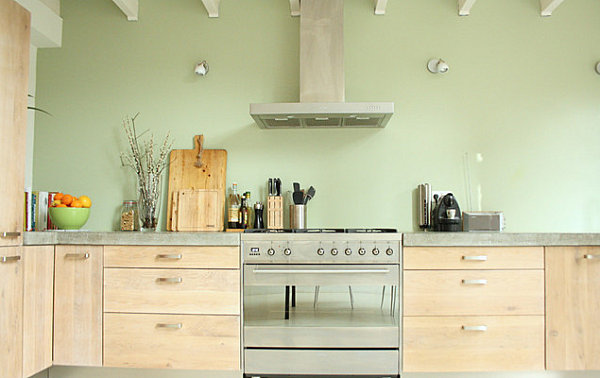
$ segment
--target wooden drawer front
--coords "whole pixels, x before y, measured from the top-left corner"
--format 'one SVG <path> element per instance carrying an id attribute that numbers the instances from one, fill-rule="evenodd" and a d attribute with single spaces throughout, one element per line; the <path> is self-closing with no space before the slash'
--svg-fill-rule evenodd
<path id="1" fill-rule="evenodd" d="M 448 271 L 404 271 L 404 315 L 408 316 L 451 315 L 544 315 L 544 270 L 520 270 L 516 271 L 504 270 L 450 270 Z"/>
<path id="2" fill-rule="evenodd" d="M 104 312 L 166 313 L 189 314 L 223 314 L 240 315 L 240 272 L 236 270 L 171 269 L 140 269 L 106 268 L 104 279 Z"/>
<path id="3" fill-rule="evenodd" d="M 239 247 L 235 246 L 198 247 L 182 246 L 105 246 L 105 267 L 126 267 L 169 268 L 210 268 L 239 269 L 240 263 L 240 254 Z"/>
<path id="4" fill-rule="evenodd" d="M 104 322 L 104 365 L 114 367 L 195 369 L 210 370 L 240 370 L 240 320 L 238 316 L 173 315 L 106 314 Z"/>
<path id="5" fill-rule="evenodd" d="M 442 372 L 465 371 L 544 370 L 544 316 L 498 316 L 496 317 L 404 317 L 403 368 L 404 372 Z"/>
<path id="6" fill-rule="evenodd" d="M 544 251 L 543 247 L 406 247 L 403 249 L 404 269 L 543 269 L 544 265 Z"/>

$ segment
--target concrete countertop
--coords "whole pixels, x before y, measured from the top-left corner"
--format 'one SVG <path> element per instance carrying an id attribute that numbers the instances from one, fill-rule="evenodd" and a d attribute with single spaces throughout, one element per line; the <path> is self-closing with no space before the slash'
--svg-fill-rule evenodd
<path id="1" fill-rule="evenodd" d="M 98 232 L 76 231 L 47 231 L 43 232 L 24 232 L 23 245 L 47 245 L 62 244 L 85 245 L 194 245 L 198 246 L 207 245 L 219 245 L 236 246 L 240 245 L 240 233 L 213 232 Z"/>
<path id="2" fill-rule="evenodd" d="M 410 246 L 575 246 L 579 245 L 584 246 L 596 246 L 600 245 L 600 233 L 515 233 L 493 232 L 415 232 L 415 233 L 403 233 L 403 246 Z"/>

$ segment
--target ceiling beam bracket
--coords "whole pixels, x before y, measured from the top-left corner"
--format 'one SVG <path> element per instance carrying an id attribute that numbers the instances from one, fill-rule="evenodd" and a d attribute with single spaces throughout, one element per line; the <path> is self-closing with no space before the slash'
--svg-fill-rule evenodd
<path id="1" fill-rule="evenodd" d="M 220 0 L 202 0 L 203 3 L 210 18 L 218 18 L 219 16 L 219 10 Z"/>
<path id="2" fill-rule="evenodd" d="M 112 0 L 120 9 L 126 16 L 128 21 L 138 21 L 139 5 L 139 0 Z"/>
<path id="3" fill-rule="evenodd" d="M 374 9 L 375 15 L 385 15 L 386 11 L 387 4 L 388 0 L 375 0 L 375 11 Z"/>
<path id="4" fill-rule="evenodd" d="M 295 17 L 300 16 L 300 0 L 289 0 L 290 6 L 290 12 L 292 17 Z"/>
<path id="5" fill-rule="evenodd" d="M 540 0 L 541 14 L 541 16 L 551 16 L 553 11 L 565 0 Z"/>
<path id="6" fill-rule="evenodd" d="M 458 6 L 459 16 L 466 16 L 470 15 L 470 13 L 471 9 L 476 1 L 477 0 L 458 0 Z"/>

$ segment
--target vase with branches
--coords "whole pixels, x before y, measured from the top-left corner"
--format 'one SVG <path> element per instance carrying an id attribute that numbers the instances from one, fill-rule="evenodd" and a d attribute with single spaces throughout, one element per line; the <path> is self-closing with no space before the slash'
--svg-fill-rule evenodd
<path id="1" fill-rule="evenodd" d="M 161 145 L 155 144 L 153 133 L 143 140 L 142 137 L 147 131 L 138 134 L 135 123 L 135 121 L 139 114 L 138 112 L 134 117 L 126 117 L 123 121 L 123 128 L 129 144 L 129 151 L 121 153 L 121 161 L 123 166 L 127 166 L 132 168 L 136 174 L 138 191 L 138 210 L 142 231 L 156 231 L 158 221 L 160 201 L 162 175 L 167 165 L 167 158 L 172 146 L 172 142 L 170 139 L 170 133 L 167 134 Z"/>

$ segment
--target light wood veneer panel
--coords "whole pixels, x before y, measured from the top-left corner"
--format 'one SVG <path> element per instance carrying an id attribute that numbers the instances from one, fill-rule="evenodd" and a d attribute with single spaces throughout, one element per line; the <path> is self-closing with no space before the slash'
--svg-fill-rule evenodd
<path id="1" fill-rule="evenodd" d="M 206 247 L 184 246 L 105 246 L 105 267 L 159 268 L 210 268 L 239 269 L 240 265 L 240 249 L 236 246 L 212 246 Z"/>
<path id="2" fill-rule="evenodd" d="M 543 247 L 407 247 L 403 248 L 404 269 L 475 269 L 479 270 L 484 269 L 544 269 L 544 251 Z M 479 258 L 479 260 L 469 260 L 469 258 Z"/>

